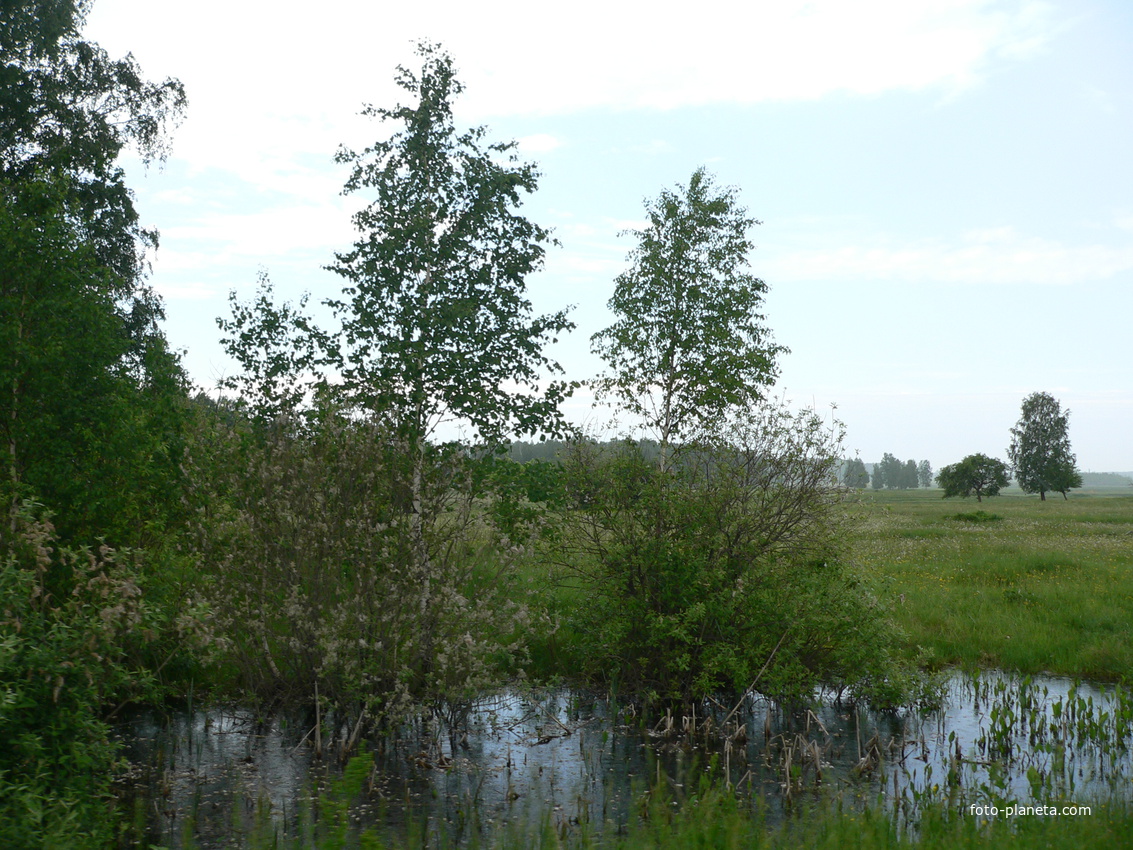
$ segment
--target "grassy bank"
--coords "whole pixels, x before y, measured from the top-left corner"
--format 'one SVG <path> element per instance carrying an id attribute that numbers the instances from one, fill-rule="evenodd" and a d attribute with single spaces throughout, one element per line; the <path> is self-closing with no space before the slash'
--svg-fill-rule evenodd
<path id="1" fill-rule="evenodd" d="M 1102 490 L 1072 493 L 1068 501 L 1010 494 L 982 501 L 940 498 L 940 490 L 865 492 L 851 510 L 861 516 L 852 540 L 853 556 L 883 595 L 892 600 L 894 616 L 912 646 L 929 648 L 938 662 L 973 667 L 992 667 L 1109 680 L 1133 677 L 1133 495 Z"/>

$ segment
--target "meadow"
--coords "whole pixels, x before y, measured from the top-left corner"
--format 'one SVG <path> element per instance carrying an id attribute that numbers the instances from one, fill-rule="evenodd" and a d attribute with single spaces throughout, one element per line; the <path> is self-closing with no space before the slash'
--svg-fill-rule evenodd
<path id="1" fill-rule="evenodd" d="M 1133 494 L 1122 489 L 1073 490 L 1068 500 L 1056 497 L 1044 501 L 1015 492 L 983 500 L 942 499 L 939 490 L 863 491 L 847 507 L 857 518 L 850 546 L 851 556 L 880 597 L 889 601 L 894 619 L 904 632 L 910 653 L 920 647 L 931 652 L 932 663 L 969 668 L 993 668 L 1110 681 L 1129 680 L 1133 674 Z"/>

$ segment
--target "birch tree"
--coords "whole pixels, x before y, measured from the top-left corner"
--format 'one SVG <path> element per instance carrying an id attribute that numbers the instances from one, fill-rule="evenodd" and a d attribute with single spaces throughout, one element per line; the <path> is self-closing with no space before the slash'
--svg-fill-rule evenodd
<path id="1" fill-rule="evenodd" d="M 1061 492 L 1065 499 L 1068 490 L 1082 486 L 1082 477 L 1076 466 L 1076 456 L 1071 450 L 1068 434 L 1069 410 L 1063 412 L 1059 402 L 1048 393 L 1035 392 L 1023 400 L 1021 417 L 1015 427 L 1011 429 L 1012 441 L 1008 451 L 1016 480 L 1025 493 L 1038 493 L 1044 502 L 1046 491 Z"/>
<path id="2" fill-rule="evenodd" d="M 666 468 L 672 444 L 717 421 L 731 409 L 760 400 L 779 374 L 775 358 L 788 349 L 773 343 L 761 312 L 767 285 L 748 271 L 748 255 L 754 247 L 747 234 L 757 222 L 740 206 L 734 188 L 717 189 L 704 167 L 696 170 L 687 184 L 645 203 L 649 225 L 632 233 L 639 243 L 629 254 L 630 268 L 616 278 L 615 293 L 608 303 L 616 322 L 592 337 L 592 349 L 607 363 L 607 371 L 594 383 L 598 397 L 612 398 L 617 407 L 641 419 L 661 444 L 660 467 Z"/>
<path id="3" fill-rule="evenodd" d="M 419 44 L 420 72 L 399 66 L 396 82 L 412 99 L 391 109 L 368 106 L 363 113 L 399 128 L 388 138 L 358 152 L 342 148 L 335 159 L 352 167 L 344 192 L 367 195 L 369 203 L 353 216 L 359 239 L 328 268 L 345 278 L 342 298 L 327 301 L 342 322 L 342 332 L 330 355 L 352 407 L 387 422 L 406 448 L 418 558 L 424 560 L 421 501 L 429 440 L 443 421 L 458 421 L 470 426 L 476 439 L 492 445 L 508 435 L 555 431 L 560 420 L 557 407 L 571 389 L 566 381 L 547 378 L 563 371 L 543 353 L 545 346 L 573 327 L 566 310 L 535 317 L 526 294 L 526 278 L 542 267 L 546 246 L 553 242 L 549 232 L 519 214 L 523 196 L 536 190 L 538 173 L 532 164 L 518 162 L 514 143 L 487 143 L 485 127 L 457 131 L 451 105 L 462 90 L 450 55 L 433 44 Z"/>

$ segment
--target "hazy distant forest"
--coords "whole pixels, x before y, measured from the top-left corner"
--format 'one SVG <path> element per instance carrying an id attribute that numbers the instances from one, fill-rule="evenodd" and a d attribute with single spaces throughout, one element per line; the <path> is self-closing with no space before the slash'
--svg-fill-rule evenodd
<path id="1" fill-rule="evenodd" d="M 600 376 L 564 375 L 544 347 L 573 328 L 569 312 L 534 315 L 525 290 L 553 236 L 520 212 L 540 173 L 484 128 L 457 127 L 451 109 L 463 89 L 443 48 L 422 43 L 414 64 L 397 72 L 403 102 L 369 109 L 377 142 L 362 150 L 338 150 L 347 190 L 366 202 L 354 219 L 358 239 L 325 262 L 342 278 L 332 327 L 317 326 L 303 304 L 278 303 L 266 275 L 252 301 L 233 300 L 217 331 L 240 370 L 218 392 L 193 389 L 161 329 L 164 306 L 147 281 L 146 257 L 159 235 L 142 228 L 117 158 L 128 147 L 155 161 L 167 153 L 187 98 L 178 80 L 149 81 L 130 56 L 116 60 L 78 34 L 87 5 L 79 0 L 28 0 L 0 5 L 0 426 L 4 455 L 0 536 L 0 841 L 35 847 L 53 832 L 96 846 L 114 832 L 112 719 L 132 705 L 222 694 L 268 706 L 315 705 L 347 717 L 346 728 L 373 730 L 423 712 L 457 722 L 477 695 L 504 682 L 563 680 L 617 690 L 655 711 L 757 686 L 784 704 L 806 700 L 820 683 L 875 706 L 915 701 L 922 676 L 877 595 L 865 591 L 845 551 L 848 500 L 860 489 L 937 487 L 931 465 L 886 455 L 871 467 L 844 457 L 841 425 L 812 411 L 785 410 L 771 399 L 781 354 L 761 309 L 766 286 L 748 267 L 752 218 L 731 189 L 703 169 L 649 201 L 623 273 L 610 283 L 613 324 L 591 340 L 606 367 Z M 989 495 L 1014 474 L 1028 493 L 1062 493 L 1081 485 L 1058 402 L 1018 422 L 1011 468 L 951 467 L 941 473 L 954 495 Z M 559 404 L 585 380 L 611 409 L 644 426 L 624 441 L 596 441 L 563 420 Z M 436 439 L 438 425 L 461 421 L 471 438 L 459 444 Z"/>

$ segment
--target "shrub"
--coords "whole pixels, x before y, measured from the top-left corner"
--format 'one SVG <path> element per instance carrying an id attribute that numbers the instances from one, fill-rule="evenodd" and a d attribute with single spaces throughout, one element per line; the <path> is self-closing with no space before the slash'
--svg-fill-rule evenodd
<path id="1" fill-rule="evenodd" d="M 961 512 L 953 515 L 949 518 L 959 521 L 974 523 L 981 523 L 996 522 L 1002 520 L 1002 516 L 997 514 L 991 513 L 982 510 L 978 510 L 974 512 Z"/>
<path id="2" fill-rule="evenodd" d="M 892 686 L 898 679 L 890 648 L 896 639 L 882 610 L 839 556 L 845 518 L 835 477 L 841 437 L 810 411 L 792 415 L 782 410 L 767 409 L 737 420 L 708 440 L 678 447 L 666 471 L 646 461 L 633 442 L 610 449 L 586 442 L 576 443 L 564 462 L 564 473 L 573 507 L 565 512 L 565 529 L 552 557 L 581 582 L 583 602 L 575 613 L 578 632 L 583 636 L 577 663 L 590 678 L 666 701 L 694 701 L 720 691 L 743 692 L 759 677 L 758 690 L 785 700 L 808 700 L 822 684 L 889 702 L 901 699 Z"/>
<path id="3" fill-rule="evenodd" d="M 467 457 L 455 447 L 427 447 L 418 514 L 409 495 L 411 452 L 378 423 L 354 421 L 325 410 L 314 414 L 307 428 L 285 418 L 260 431 L 236 418 L 203 424 L 192 447 L 199 553 L 213 582 L 210 596 L 227 639 L 227 658 L 239 685 L 263 697 L 307 702 L 315 694 L 351 711 L 365 710 L 370 719 L 395 718 L 416 706 L 453 708 L 465 703 L 497 677 L 520 650 L 519 631 L 527 614 L 523 605 L 511 600 L 505 566 L 517 550 L 493 547 L 493 534 L 474 507 Z M 418 533 L 424 534 L 424 552 L 418 548 Z"/>
<path id="4" fill-rule="evenodd" d="M 151 691 L 156 672 L 146 664 L 152 646 L 171 639 L 162 632 L 190 631 L 194 623 L 188 614 L 175 624 L 148 603 L 143 591 L 145 580 L 138 553 L 114 550 L 104 544 L 96 550 L 60 547 L 52 524 L 33 503 L 24 502 L 0 529 L 0 741 L 0 847 L 104 846 L 114 834 L 110 789 L 117 753 L 104 715 L 108 703 Z"/>

